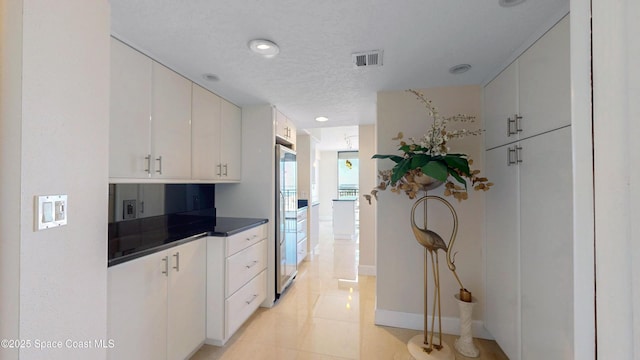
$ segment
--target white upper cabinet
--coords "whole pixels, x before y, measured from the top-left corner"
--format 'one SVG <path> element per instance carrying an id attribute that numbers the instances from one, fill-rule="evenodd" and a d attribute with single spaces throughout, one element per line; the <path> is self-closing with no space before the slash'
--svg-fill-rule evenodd
<path id="1" fill-rule="evenodd" d="M 279 111 L 276 111 L 276 138 L 280 140 L 278 141 L 285 144 L 293 145 L 294 149 L 295 149 L 296 138 L 297 134 L 295 125 L 292 121 Z"/>
<path id="2" fill-rule="evenodd" d="M 519 65 L 519 112 L 522 117 L 521 131 L 520 138 L 526 138 L 571 124 L 570 58 L 569 17 L 567 16 L 533 45 L 518 59 Z"/>
<path id="3" fill-rule="evenodd" d="M 152 102 L 152 129 L 153 177 L 173 179 L 191 179 L 191 164 L 190 160 L 191 154 L 191 82 L 173 71 L 153 61 Z"/>
<path id="4" fill-rule="evenodd" d="M 150 126 L 152 67 L 152 60 L 119 41 L 111 38 L 111 83 L 110 128 L 110 154 L 109 173 L 111 178 L 148 178 L 150 174 L 149 163 L 151 153 L 150 142 Z"/>
<path id="5" fill-rule="evenodd" d="M 189 179 L 191 175 L 191 128 L 191 82 L 183 77 L 117 40 L 112 38 L 111 63 L 110 154 L 110 169 L 109 176 L 117 182 L 120 179 Z"/>
<path id="6" fill-rule="evenodd" d="M 518 95 L 517 91 L 518 77 L 518 64 L 516 60 L 484 88 L 485 135 L 485 144 L 488 149 L 514 141 L 518 139 L 518 134 L 515 130 L 515 123 L 518 112 Z M 512 131 L 508 132 L 509 127 Z"/>
<path id="7" fill-rule="evenodd" d="M 223 169 L 223 180 L 234 180 L 238 181 L 241 179 L 242 157 L 242 113 L 240 108 L 222 98 L 222 124 L 221 155 L 220 159 Z"/>
<path id="8" fill-rule="evenodd" d="M 569 46 L 569 17 L 567 16 L 535 43 L 515 61 L 484 88 L 484 105 L 486 133 L 485 138 L 485 147 L 489 149 L 570 125 L 570 69 Z"/>
<path id="9" fill-rule="evenodd" d="M 192 127 L 192 176 L 193 180 L 238 181 L 241 177 L 242 152 L 241 141 L 242 137 L 241 130 L 241 109 L 238 107 L 197 85 L 193 83 L 193 95 L 192 110 L 193 114 Z"/>
<path id="10" fill-rule="evenodd" d="M 221 172 L 220 156 L 221 122 L 221 98 L 205 89 L 193 83 L 192 114 L 192 178 L 202 180 L 210 180 L 219 179 Z"/>

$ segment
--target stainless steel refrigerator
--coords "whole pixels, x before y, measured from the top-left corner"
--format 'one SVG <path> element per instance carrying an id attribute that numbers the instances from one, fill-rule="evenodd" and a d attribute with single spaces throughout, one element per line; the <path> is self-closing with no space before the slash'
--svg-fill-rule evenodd
<path id="1" fill-rule="evenodd" d="M 297 175 L 296 154 L 293 150 L 278 144 L 276 148 L 276 217 L 276 296 L 279 297 L 292 282 L 297 273 L 297 247 L 296 239 L 297 231 L 296 227 L 297 223 Z"/>

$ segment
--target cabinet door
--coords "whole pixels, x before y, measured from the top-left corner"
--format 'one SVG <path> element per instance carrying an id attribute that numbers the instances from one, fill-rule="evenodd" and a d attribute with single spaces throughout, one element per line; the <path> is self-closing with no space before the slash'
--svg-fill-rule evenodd
<path id="1" fill-rule="evenodd" d="M 108 350 L 108 359 L 116 360 L 161 359 L 166 358 L 167 330 L 167 276 L 162 272 L 166 270 L 166 252 L 160 252 L 108 268 L 108 337 L 115 341 L 116 346 Z"/>
<path id="2" fill-rule="evenodd" d="M 112 37 L 111 41 L 110 124 L 110 145 L 109 176 L 113 178 L 149 178 L 150 171 L 148 160 L 144 158 L 151 155 L 150 145 L 151 77 L 151 60 L 147 57 Z"/>
<path id="3" fill-rule="evenodd" d="M 484 96 L 485 131 L 485 148 L 490 149 L 511 142 L 518 140 L 518 134 L 508 135 L 508 118 L 513 119 L 518 112 L 518 94 L 517 90 L 518 82 L 518 64 L 516 60 L 485 87 L 483 92 Z M 511 129 L 515 131 L 515 124 L 511 124 Z"/>
<path id="4" fill-rule="evenodd" d="M 206 244 L 204 239 L 195 240 L 169 250 L 170 268 L 168 299 L 168 322 L 167 333 L 170 340 L 167 344 L 167 360 L 183 360 L 205 340 L 205 333 L 206 311 L 205 305 L 206 283 Z"/>
<path id="5" fill-rule="evenodd" d="M 242 118 L 241 109 L 233 104 L 223 99 L 221 109 L 222 107 L 221 131 L 222 135 L 221 144 L 221 151 L 222 179 L 229 180 L 235 180 L 239 181 L 241 179 L 242 157 Z"/>
<path id="6" fill-rule="evenodd" d="M 519 294 L 520 284 L 519 264 L 520 260 L 519 235 L 519 210 L 518 165 L 507 166 L 508 146 L 503 146 L 485 152 L 485 174 L 495 185 L 485 194 L 486 240 L 486 252 L 485 325 L 509 358 L 515 360 L 520 359 L 520 298 Z"/>
<path id="7" fill-rule="evenodd" d="M 287 139 L 287 121 L 288 123 L 286 116 L 279 111 L 276 111 L 276 136 L 277 136 L 283 139 Z"/>
<path id="8" fill-rule="evenodd" d="M 522 359 L 573 359 L 573 311 L 572 212 L 572 171 L 570 126 L 522 141 L 522 162 L 520 166 L 521 216 L 520 240 L 522 315 Z M 500 188 L 498 183 L 491 191 Z"/>
<path id="9" fill-rule="evenodd" d="M 152 129 L 153 177 L 176 179 L 190 179 L 191 175 L 191 82 L 169 69 L 153 61 L 152 104 Z"/>
<path id="10" fill-rule="evenodd" d="M 195 180 L 214 180 L 219 178 L 222 170 L 220 162 L 221 124 L 221 98 L 207 90 L 193 83 L 192 114 L 192 178 Z"/>
<path id="11" fill-rule="evenodd" d="M 541 38 L 519 58 L 519 106 L 522 119 L 522 129 L 521 138 L 528 137 L 565 126 L 570 125 L 571 117 L 570 62 L 569 15 Z"/>

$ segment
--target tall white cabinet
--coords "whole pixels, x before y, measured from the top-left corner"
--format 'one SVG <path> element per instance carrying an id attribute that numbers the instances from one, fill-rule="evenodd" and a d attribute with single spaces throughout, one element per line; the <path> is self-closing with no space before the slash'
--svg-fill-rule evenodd
<path id="1" fill-rule="evenodd" d="M 548 32 L 489 84 L 484 89 L 486 136 L 485 172 L 495 185 L 486 195 L 486 292 L 485 325 L 510 359 L 573 359 L 573 282 L 572 195 L 572 175 L 569 58 L 569 20 L 567 16 Z"/>

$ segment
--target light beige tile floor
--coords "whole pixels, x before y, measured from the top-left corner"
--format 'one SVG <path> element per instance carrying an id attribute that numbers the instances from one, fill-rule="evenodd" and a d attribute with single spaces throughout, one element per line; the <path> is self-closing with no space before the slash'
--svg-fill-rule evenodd
<path id="1" fill-rule="evenodd" d="M 374 359 L 413 360 L 406 347 L 408 340 L 421 332 L 413 330 L 374 325 L 375 297 L 375 277 L 363 276 L 356 278 L 357 260 L 357 241 L 333 240 L 330 223 L 321 221 L 321 235 L 317 254 L 309 255 L 309 260 L 302 263 L 294 283 L 278 302 L 270 309 L 260 308 L 238 331 L 223 348 L 205 345 L 193 356 L 191 360 L 231 360 L 236 359 L 259 360 L 315 360 Z M 474 339 L 481 353 L 480 360 L 508 359 L 494 341 Z M 444 335 L 443 340 L 452 348 L 456 336 Z M 457 353 L 455 359 L 468 359 Z"/>

